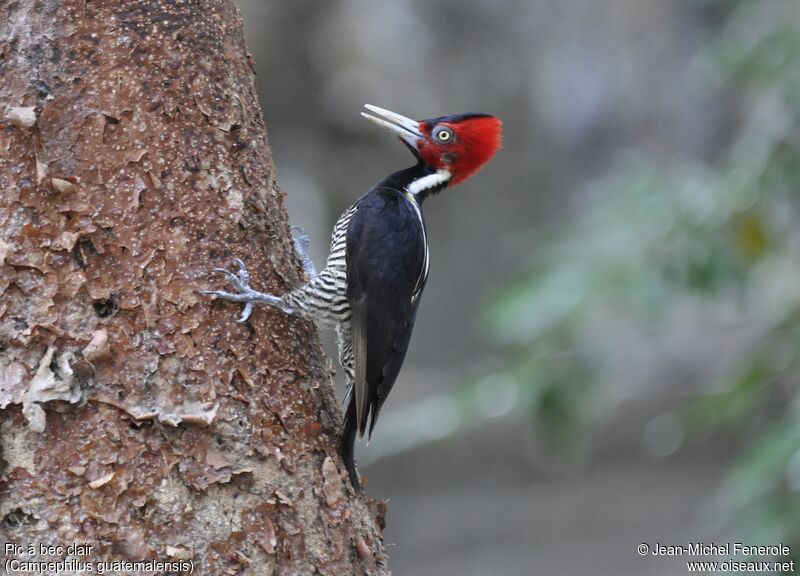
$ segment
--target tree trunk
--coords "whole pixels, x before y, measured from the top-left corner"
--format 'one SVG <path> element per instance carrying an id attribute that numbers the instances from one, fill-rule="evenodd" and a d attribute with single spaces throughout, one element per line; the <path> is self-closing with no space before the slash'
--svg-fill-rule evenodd
<path id="1" fill-rule="evenodd" d="M 258 308 L 246 324 L 234 323 L 242 307 L 201 297 L 195 290 L 223 286 L 222 278 L 207 276 L 209 268 L 230 266 L 234 257 L 245 259 L 257 289 L 280 294 L 302 283 L 302 270 L 292 246 L 282 192 L 277 187 L 238 13 L 231 0 L 0 0 L 0 474 L 0 555 L 5 560 L 49 559 L 48 554 L 28 556 L 28 544 L 63 545 L 52 559 L 65 558 L 71 543 L 91 544 L 70 558 L 96 564 L 110 560 L 192 561 L 195 574 L 388 574 L 381 536 L 383 506 L 353 495 L 336 450 L 339 411 L 327 361 L 313 325 L 269 308 Z"/>

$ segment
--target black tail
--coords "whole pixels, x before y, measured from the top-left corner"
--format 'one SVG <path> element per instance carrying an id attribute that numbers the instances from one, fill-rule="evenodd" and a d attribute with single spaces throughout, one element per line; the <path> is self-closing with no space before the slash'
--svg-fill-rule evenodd
<path id="1" fill-rule="evenodd" d="M 346 465 L 352 485 L 357 493 L 361 493 L 361 487 L 354 459 L 354 446 L 357 428 L 356 417 L 356 408 L 355 397 L 351 394 L 347 409 L 345 413 L 344 422 L 339 441 L 339 451 Z"/>

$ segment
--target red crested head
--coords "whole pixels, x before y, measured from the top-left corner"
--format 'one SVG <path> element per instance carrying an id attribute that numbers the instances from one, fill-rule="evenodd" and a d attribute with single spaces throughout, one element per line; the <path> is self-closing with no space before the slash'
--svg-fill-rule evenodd
<path id="1" fill-rule="evenodd" d="M 501 146 L 502 122 L 496 116 L 472 113 L 447 116 L 426 120 L 416 121 L 387 110 L 370 105 L 365 106 L 373 114 L 362 113 L 363 116 L 398 135 L 414 153 L 420 161 L 440 175 L 439 182 L 444 185 L 454 185 L 465 180 L 473 175 L 494 156 Z"/>
<path id="2" fill-rule="evenodd" d="M 423 137 L 417 141 L 417 150 L 421 159 L 431 167 L 437 170 L 444 169 L 449 171 L 452 176 L 451 185 L 461 182 L 472 176 L 495 155 L 501 146 L 502 122 L 496 117 L 485 114 L 474 114 L 470 113 L 450 116 L 423 121 L 418 124 Z"/>

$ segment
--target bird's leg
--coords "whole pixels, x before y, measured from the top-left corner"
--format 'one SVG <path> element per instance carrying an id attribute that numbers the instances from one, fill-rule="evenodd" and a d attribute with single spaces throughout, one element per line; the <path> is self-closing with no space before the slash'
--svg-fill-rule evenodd
<path id="1" fill-rule="evenodd" d="M 236 258 L 234 262 L 239 268 L 236 273 L 225 269 L 217 268 L 213 270 L 224 275 L 237 292 L 232 292 L 209 290 L 200 291 L 201 294 L 213 296 L 220 299 L 246 304 L 238 321 L 239 323 L 245 322 L 252 313 L 253 304 L 262 303 L 277 307 L 287 314 L 292 314 L 296 310 L 287 304 L 283 298 L 253 290 L 249 285 L 249 274 L 244 263 L 241 259 Z"/>
<path id="2" fill-rule="evenodd" d="M 317 274 L 314 264 L 308 254 L 309 238 L 302 228 L 297 226 L 292 226 L 291 228 L 292 232 L 296 232 L 299 236 L 293 237 L 294 246 L 301 259 L 304 268 L 309 279 L 312 280 Z"/>

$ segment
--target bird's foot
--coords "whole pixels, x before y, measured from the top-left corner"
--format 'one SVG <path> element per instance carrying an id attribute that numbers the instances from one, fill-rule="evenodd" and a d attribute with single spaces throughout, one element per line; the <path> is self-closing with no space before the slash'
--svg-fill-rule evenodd
<path id="1" fill-rule="evenodd" d="M 296 249 L 301 256 L 305 254 L 306 256 L 310 241 L 308 236 L 302 227 L 298 226 L 291 226 L 291 232 L 297 236 L 293 236 L 294 245 Z"/>
<path id="2" fill-rule="evenodd" d="M 316 270 L 314 265 L 308 254 L 308 250 L 310 242 L 309 237 L 301 227 L 297 226 L 292 226 L 291 229 L 292 233 L 297 235 L 292 237 L 296 251 L 300 257 L 305 270 L 310 279 L 313 279 L 316 275 Z"/>
<path id="3" fill-rule="evenodd" d="M 237 292 L 232 292 L 213 290 L 204 290 L 199 292 L 202 294 L 233 302 L 244 303 L 245 305 L 241 315 L 237 322 L 243 323 L 250 317 L 254 303 L 266 303 L 279 308 L 287 313 L 293 313 L 293 309 L 285 304 L 282 298 L 254 290 L 249 286 L 250 276 L 243 261 L 237 257 L 234 261 L 238 268 L 236 272 L 220 268 L 216 268 L 211 271 L 223 274 Z"/>

